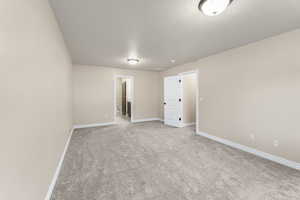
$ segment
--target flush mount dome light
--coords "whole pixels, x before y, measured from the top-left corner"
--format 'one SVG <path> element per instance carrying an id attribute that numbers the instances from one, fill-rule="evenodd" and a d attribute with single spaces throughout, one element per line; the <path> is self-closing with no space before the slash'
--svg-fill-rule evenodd
<path id="1" fill-rule="evenodd" d="M 128 58 L 127 60 L 128 64 L 133 65 L 135 65 L 139 63 L 139 59 L 135 58 Z"/>
<path id="2" fill-rule="evenodd" d="M 215 16 L 220 14 L 226 10 L 226 9 L 230 4 L 233 0 L 201 0 L 199 4 L 199 8 L 205 15 L 210 16 Z"/>

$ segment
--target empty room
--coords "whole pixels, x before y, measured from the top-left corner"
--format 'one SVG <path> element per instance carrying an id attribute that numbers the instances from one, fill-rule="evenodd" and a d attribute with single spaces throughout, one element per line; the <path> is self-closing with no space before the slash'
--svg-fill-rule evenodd
<path id="1" fill-rule="evenodd" d="M 0 200 L 300 200 L 300 0 L 84 0 L 0 0 L 0 121 L 1 129 L 0 152 Z"/>

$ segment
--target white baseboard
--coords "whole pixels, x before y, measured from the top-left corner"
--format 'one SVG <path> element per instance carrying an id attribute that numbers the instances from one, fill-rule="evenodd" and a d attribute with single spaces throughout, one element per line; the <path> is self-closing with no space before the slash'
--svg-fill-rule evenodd
<path id="1" fill-rule="evenodd" d="M 199 132 L 196 134 L 210 139 L 229 146 L 258 156 L 272 161 L 289 167 L 295 169 L 300 170 L 300 163 L 298 163 L 294 161 L 288 160 L 284 158 L 277 156 L 251 148 L 247 146 L 236 143 L 228 140 L 224 139 L 202 132 Z"/>
<path id="2" fill-rule="evenodd" d="M 162 119 L 160 118 L 146 118 L 144 119 L 133 120 L 130 122 L 135 123 L 145 122 L 154 121 L 162 121 Z"/>
<path id="3" fill-rule="evenodd" d="M 189 126 L 193 126 L 197 123 L 194 122 L 192 123 L 181 123 L 180 127 L 178 128 L 188 127 Z M 159 118 L 160 121 L 163 122 L 164 122 L 164 119 Z"/>
<path id="4" fill-rule="evenodd" d="M 48 191 L 46 195 L 45 200 L 50 200 L 51 198 L 51 196 L 55 186 L 57 180 L 63 163 L 64 159 L 66 153 L 72 136 L 74 131 L 74 129 L 72 129 L 70 133 L 67 141 L 65 145 L 64 150 L 60 158 L 60 160 L 55 172 L 54 176 L 49 187 Z"/>
<path id="5" fill-rule="evenodd" d="M 183 122 L 182 127 L 186 127 L 195 125 L 197 123 L 193 122 L 195 123 L 184 123 Z"/>
<path id="6" fill-rule="evenodd" d="M 88 128 L 97 127 L 105 126 L 114 125 L 117 123 L 115 122 L 110 122 L 106 123 L 97 123 L 93 124 L 81 125 L 74 125 L 74 129 Z"/>

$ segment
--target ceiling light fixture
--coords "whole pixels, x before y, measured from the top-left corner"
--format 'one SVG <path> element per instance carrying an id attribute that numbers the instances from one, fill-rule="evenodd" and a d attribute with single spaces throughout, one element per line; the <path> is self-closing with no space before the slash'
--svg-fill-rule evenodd
<path id="1" fill-rule="evenodd" d="M 233 0 L 201 0 L 198 7 L 205 15 L 210 16 L 215 16 L 220 14 L 225 11 L 228 6 L 230 5 Z"/>
<path id="2" fill-rule="evenodd" d="M 139 63 L 139 59 L 135 58 L 128 58 L 127 60 L 128 64 L 133 65 L 135 65 Z"/>

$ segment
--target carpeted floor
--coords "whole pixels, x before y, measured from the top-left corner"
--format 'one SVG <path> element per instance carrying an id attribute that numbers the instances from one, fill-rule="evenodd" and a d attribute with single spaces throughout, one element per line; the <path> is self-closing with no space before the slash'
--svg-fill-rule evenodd
<path id="1" fill-rule="evenodd" d="M 199 136 L 195 136 L 193 128 L 186 128 L 178 129 L 165 126 L 159 122 L 149 122 L 136 124 L 122 124 L 113 126 L 75 130 L 73 135 L 64 161 L 62 170 L 52 196 L 52 200 L 300 200 L 300 172 L 241 151 L 234 149 Z"/>

